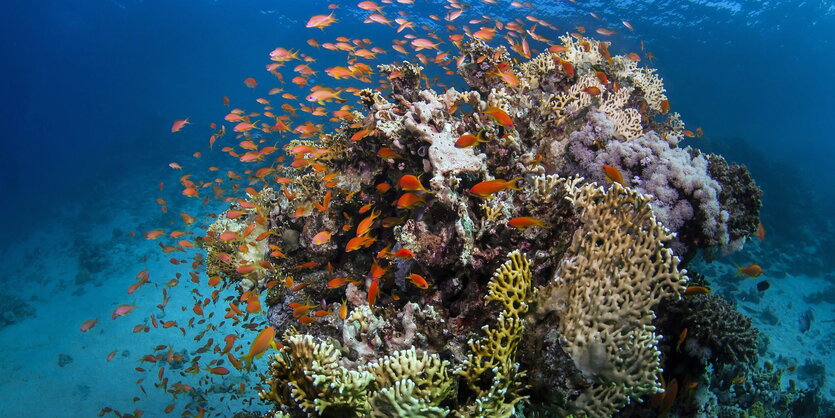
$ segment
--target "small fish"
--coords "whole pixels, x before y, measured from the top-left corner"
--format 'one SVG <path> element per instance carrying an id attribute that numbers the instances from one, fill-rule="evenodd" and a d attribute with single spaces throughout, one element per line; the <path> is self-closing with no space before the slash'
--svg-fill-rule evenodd
<path id="1" fill-rule="evenodd" d="M 739 385 L 745 382 L 745 376 L 741 373 L 740 373 L 731 380 L 731 383 L 735 385 Z"/>
<path id="2" fill-rule="evenodd" d="M 762 268 L 757 264 L 753 264 L 743 267 L 736 266 L 739 272 L 734 276 L 737 277 L 743 275 L 750 278 L 755 278 L 760 276 L 763 272 Z"/>
<path id="3" fill-rule="evenodd" d="M 681 344 L 685 341 L 687 334 L 688 329 L 684 328 L 680 334 L 676 345 L 676 352 L 679 352 Z"/>
<path id="4" fill-rule="evenodd" d="M 467 148 L 475 145 L 479 143 L 485 143 L 490 141 L 481 138 L 481 132 L 479 132 L 478 136 L 469 133 L 462 135 L 458 138 L 454 144 L 455 148 Z"/>
<path id="5" fill-rule="evenodd" d="M 347 300 L 343 299 L 343 301 L 339 309 L 338 315 L 340 319 L 345 320 L 347 317 L 348 309 L 347 304 Z"/>
<path id="6" fill-rule="evenodd" d="M 403 190 L 410 191 L 417 191 L 428 192 L 423 186 L 419 178 L 413 175 L 403 175 L 398 182 L 398 186 Z"/>
<path id="7" fill-rule="evenodd" d="M 531 217 L 514 217 L 507 222 L 507 225 L 516 228 L 520 230 L 524 230 L 530 227 L 536 226 L 544 228 L 548 228 L 548 226 L 544 225 L 541 220 Z"/>
<path id="8" fill-rule="evenodd" d="M 332 279 L 328 282 L 326 286 L 331 289 L 333 289 L 341 287 L 348 284 L 348 283 L 352 281 L 346 277 L 340 277 Z"/>
<path id="9" fill-rule="evenodd" d="M 622 24 L 626 27 L 631 31 L 633 31 L 635 30 L 633 26 L 629 21 L 624 20 L 623 19 Z"/>
<path id="10" fill-rule="evenodd" d="M 372 279 L 376 280 L 383 276 L 389 269 L 389 267 L 380 267 L 376 260 L 374 260 L 371 267 L 370 271 L 370 275 Z"/>
<path id="11" fill-rule="evenodd" d="M 602 168 L 606 177 L 612 182 L 622 184 L 620 185 L 625 185 L 622 173 L 615 167 L 607 165 L 602 165 Z"/>
<path id="12" fill-rule="evenodd" d="M 400 158 L 401 156 L 392 149 L 387 147 L 383 147 L 378 150 L 377 155 L 378 157 L 386 159 L 391 159 Z"/>
<path id="13" fill-rule="evenodd" d="M 204 369 L 204 370 L 216 375 L 225 376 L 223 375 L 228 375 L 230 372 L 227 368 L 223 367 L 215 367 L 213 368 L 208 368 Z"/>
<path id="14" fill-rule="evenodd" d="M 367 299 L 369 305 L 372 306 L 375 304 L 377 296 L 379 292 L 379 281 L 375 277 L 371 283 L 368 290 Z"/>
<path id="15" fill-rule="evenodd" d="M 421 289 L 427 289 L 429 286 L 428 282 L 421 276 L 417 274 L 413 273 L 412 273 L 407 276 L 412 283 L 416 286 Z"/>
<path id="16" fill-rule="evenodd" d="M 490 116 L 498 123 L 502 126 L 509 129 L 514 127 L 513 121 L 507 113 L 503 110 L 499 108 L 495 107 L 490 107 L 482 113 L 486 114 Z"/>
<path id="17" fill-rule="evenodd" d="M 805 333 L 809 331 L 811 327 L 814 317 L 813 311 L 810 308 L 800 315 L 799 320 L 799 328 L 801 333 Z"/>
<path id="18" fill-rule="evenodd" d="M 770 288 L 770 284 L 769 282 L 764 280 L 765 281 L 758 282 L 756 286 L 758 291 L 762 292 Z"/>
<path id="19" fill-rule="evenodd" d="M 186 118 L 182 120 L 175 120 L 172 125 L 171 130 L 172 134 L 173 133 L 180 131 L 185 125 L 190 124 L 189 119 L 190 118 Z"/>
<path id="20" fill-rule="evenodd" d="M 704 294 L 709 294 L 711 290 L 707 288 L 702 286 L 688 286 L 682 293 L 682 295 L 687 296 L 692 296 Z"/>
<path id="21" fill-rule="evenodd" d="M 481 198 L 489 199 L 493 197 L 494 194 L 506 189 L 521 190 L 516 186 L 516 182 L 522 179 L 521 177 L 506 181 L 502 179 L 497 179 L 481 182 L 473 186 L 468 192 L 472 195 Z"/>
<path id="22" fill-rule="evenodd" d="M 80 330 L 82 332 L 87 332 L 95 326 L 98 322 L 95 318 L 91 320 L 86 321 L 81 325 Z"/>
<path id="23" fill-rule="evenodd" d="M 609 36 L 613 35 L 617 33 L 616 31 L 612 30 L 602 27 L 596 29 L 596 32 L 601 35 L 605 36 Z"/>
<path id="24" fill-rule="evenodd" d="M 425 203 L 425 195 L 418 195 L 409 192 L 402 195 L 398 200 L 396 204 L 398 209 L 412 209 L 417 206 Z"/>
<path id="25" fill-rule="evenodd" d="M 394 258 L 409 259 L 413 258 L 414 256 L 413 252 L 410 250 L 406 248 L 402 248 L 395 252 L 395 253 L 391 254 Z"/>
<path id="26" fill-rule="evenodd" d="M 590 86 L 581 90 L 581 91 L 593 96 L 596 96 L 601 94 L 601 89 L 595 86 Z"/>
<path id="27" fill-rule="evenodd" d="M 330 241 L 332 233 L 329 231 L 322 231 L 318 233 L 313 237 L 312 242 L 315 245 L 321 245 L 325 244 Z"/>
<path id="28" fill-rule="evenodd" d="M 600 83 L 605 85 L 609 84 L 609 80 L 606 74 L 602 71 L 598 71 L 595 73 Z"/>
<path id="29" fill-rule="evenodd" d="M 268 327 L 263 329 L 253 341 L 247 354 L 240 357 L 246 359 L 251 366 L 253 358 L 262 354 L 269 348 L 278 349 L 274 340 L 276 333 L 275 327 Z"/>
<path id="30" fill-rule="evenodd" d="M 306 28 L 316 28 L 323 29 L 328 26 L 338 21 L 333 17 L 333 12 L 329 15 L 318 15 L 312 16 L 306 24 Z"/>
<path id="31" fill-rule="evenodd" d="M 758 241 L 763 242 L 765 239 L 766 231 L 762 223 L 760 221 L 758 224 L 757 232 L 756 230 L 755 236 L 757 237 Z"/>
<path id="32" fill-rule="evenodd" d="M 113 311 L 112 315 L 112 319 L 114 320 L 118 317 L 120 317 L 124 316 L 128 314 L 134 309 L 136 308 L 136 306 L 128 305 L 120 305 Z"/>

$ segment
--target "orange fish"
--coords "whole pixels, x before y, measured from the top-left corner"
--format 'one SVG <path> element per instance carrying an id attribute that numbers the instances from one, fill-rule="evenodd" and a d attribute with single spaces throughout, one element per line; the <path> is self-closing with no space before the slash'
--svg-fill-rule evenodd
<path id="1" fill-rule="evenodd" d="M 607 165 L 601 165 L 605 175 L 610 181 L 624 185 L 624 180 L 621 172 L 615 167 Z"/>
<path id="2" fill-rule="evenodd" d="M 357 227 L 356 234 L 358 236 L 363 236 L 367 234 L 370 230 L 372 226 L 375 219 L 380 216 L 381 212 L 378 210 L 374 210 L 372 214 L 367 217 L 360 222 Z"/>
<path id="3" fill-rule="evenodd" d="M 312 16 L 306 24 L 306 28 L 316 28 L 323 29 L 328 26 L 338 21 L 333 17 L 333 13 L 327 15 L 318 15 Z"/>
<path id="4" fill-rule="evenodd" d="M 413 273 L 412 273 L 407 276 L 414 285 L 421 289 L 427 289 L 429 286 L 428 282 L 421 276 L 417 274 Z"/>
<path id="5" fill-rule="evenodd" d="M 385 147 L 378 149 L 377 156 L 381 158 L 388 159 L 400 158 L 400 155 L 393 150 L 393 149 L 386 147 Z"/>
<path id="6" fill-rule="evenodd" d="M 669 112 L 670 108 L 670 104 L 669 100 L 666 99 L 661 101 L 661 109 L 663 114 L 665 114 Z"/>
<path id="7" fill-rule="evenodd" d="M 376 190 L 380 193 L 386 193 L 391 187 L 391 185 L 387 183 L 381 183 L 377 185 L 376 186 Z"/>
<path id="8" fill-rule="evenodd" d="M 172 134 L 173 133 L 180 131 L 185 125 L 190 124 L 189 119 L 190 118 L 185 118 L 187 119 L 179 120 L 175 120 L 172 125 L 171 130 Z"/>
<path id="9" fill-rule="evenodd" d="M 406 248 L 402 248 L 397 251 L 391 255 L 395 258 L 410 259 L 414 257 L 414 255 L 412 251 Z"/>
<path id="10" fill-rule="evenodd" d="M 456 141 L 454 145 L 457 148 L 467 148 L 477 144 L 478 143 L 482 143 L 489 142 L 489 140 L 486 140 L 481 137 L 480 131 L 478 136 L 474 135 L 468 133 L 460 136 Z"/>
<path id="11" fill-rule="evenodd" d="M 86 321 L 81 325 L 80 330 L 82 332 L 87 332 L 97 324 L 98 322 L 95 318 L 91 320 Z"/>
<path id="12" fill-rule="evenodd" d="M 759 277 L 763 272 L 762 268 L 757 264 L 752 264 L 745 267 L 741 267 L 737 266 L 738 272 L 735 277 L 742 275 L 745 275 L 746 277 L 753 278 Z"/>
<path id="13" fill-rule="evenodd" d="M 702 286 L 688 286 L 682 293 L 682 295 L 687 296 L 691 296 L 705 294 L 709 294 L 711 290 L 707 288 Z"/>
<path id="14" fill-rule="evenodd" d="M 678 352 L 680 351 L 680 347 L 683 342 L 685 341 L 687 334 L 688 329 L 684 328 L 680 334 L 677 342 L 675 351 Z"/>
<path id="15" fill-rule="evenodd" d="M 601 89 L 595 86 L 590 86 L 588 87 L 581 90 L 581 91 L 593 96 L 596 96 L 601 94 Z"/>
<path id="16" fill-rule="evenodd" d="M 381 277 L 388 271 L 389 267 L 384 268 L 379 266 L 376 259 L 372 262 L 372 266 L 370 272 L 370 276 L 375 280 L 380 278 Z"/>
<path id="17" fill-rule="evenodd" d="M 329 281 L 326 286 L 329 288 L 333 289 L 341 287 L 348 284 L 348 283 L 352 281 L 346 277 L 338 277 L 340 278 L 335 278 Z"/>
<path id="18" fill-rule="evenodd" d="M 759 221 L 757 230 L 755 234 L 755 235 L 760 242 L 763 242 L 765 238 L 766 232 L 765 228 L 761 222 L 760 223 Z"/>
<path id="19" fill-rule="evenodd" d="M 216 375 L 228 375 L 230 372 L 227 368 L 223 367 L 219 367 L 209 368 L 208 367 L 204 370 Z"/>
<path id="20" fill-rule="evenodd" d="M 490 116 L 498 123 L 502 126 L 509 129 L 514 127 L 513 122 L 509 115 L 503 110 L 496 107 L 490 107 L 482 113 L 486 114 Z"/>
<path id="21" fill-rule="evenodd" d="M 112 319 L 114 320 L 118 317 L 120 317 L 124 316 L 128 314 L 134 309 L 136 308 L 136 306 L 128 305 L 120 305 L 113 311 L 112 315 Z"/>
<path id="22" fill-rule="evenodd" d="M 258 84 L 256 80 L 252 77 L 249 77 L 244 80 L 244 84 L 248 87 L 251 88 L 255 88 L 257 85 Z"/>
<path id="23" fill-rule="evenodd" d="M 396 204 L 398 209 L 411 209 L 417 206 L 425 203 L 425 195 L 418 195 L 411 193 L 404 193 L 398 200 Z"/>
<path id="24" fill-rule="evenodd" d="M 601 84 L 605 84 L 603 85 L 609 84 L 609 80 L 607 76 L 604 72 L 600 71 L 598 71 L 595 73 L 597 77 Z"/>
<path id="25" fill-rule="evenodd" d="M 413 175 L 403 175 L 398 182 L 398 186 L 403 190 L 410 191 L 417 191 L 428 192 L 423 186 L 419 178 Z"/>
<path id="26" fill-rule="evenodd" d="M 348 309 L 347 304 L 347 300 L 344 299 L 342 304 L 340 306 L 339 310 L 338 315 L 340 319 L 345 320 L 347 317 Z"/>
<path id="27" fill-rule="evenodd" d="M 317 234 L 313 237 L 312 242 L 315 245 L 321 245 L 325 244 L 330 241 L 331 237 L 331 232 L 327 231 L 322 231 Z"/>
<path id="28" fill-rule="evenodd" d="M 531 217 L 514 217 L 507 222 L 507 225 L 516 228 L 520 230 L 524 230 L 530 227 L 536 226 L 544 228 L 548 228 L 548 226 L 544 225 L 541 220 Z"/>
<path id="29" fill-rule="evenodd" d="M 278 349 L 274 340 L 276 333 L 275 327 L 268 327 L 263 329 L 253 341 L 247 354 L 240 358 L 245 358 L 248 362 L 250 366 L 253 358 L 258 356 L 265 352 L 269 348 Z"/>
<path id="30" fill-rule="evenodd" d="M 617 33 L 616 31 L 601 27 L 596 29 L 596 32 L 601 35 L 606 36 L 610 36 Z"/>
<path id="31" fill-rule="evenodd" d="M 367 300 L 369 305 L 372 306 L 375 304 L 377 296 L 379 292 L 379 282 L 376 278 L 371 281 L 368 291 Z"/>
<path id="32" fill-rule="evenodd" d="M 497 179 L 481 182 L 473 186 L 468 192 L 472 195 L 481 198 L 489 199 L 493 197 L 494 194 L 507 189 L 520 190 L 516 185 L 517 181 L 521 180 L 521 177 L 506 181 L 501 179 Z"/>

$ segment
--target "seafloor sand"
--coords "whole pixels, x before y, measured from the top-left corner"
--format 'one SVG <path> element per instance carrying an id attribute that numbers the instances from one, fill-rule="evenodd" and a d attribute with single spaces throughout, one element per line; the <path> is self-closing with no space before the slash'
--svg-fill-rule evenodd
<path id="1" fill-rule="evenodd" d="M 188 265 L 171 265 L 168 258 L 190 259 L 194 253 L 162 254 L 156 241 L 146 241 L 140 233 L 154 228 L 181 229 L 178 212 L 185 209 L 194 216 L 208 211 L 195 199 L 187 201 L 188 207 L 172 205 L 169 215 L 161 214 L 152 190 L 146 199 L 117 199 L 61 208 L 60 214 L 34 226 L 32 234 L 21 238 L 4 251 L 3 294 L 16 296 L 33 309 L 35 314 L 0 330 L 4 359 L 0 364 L 0 416 L 93 416 L 106 405 L 127 413 L 139 408 L 156 417 L 175 399 L 155 386 L 159 366 L 138 361 L 156 345 L 174 345 L 175 351 L 188 350 L 190 356 L 211 337 L 220 342 L 232 327 L 207 333 L 199 343 L 192 338 L 202 329 L 195 327 L 184 338 L 178 328 L 151 328 L 149 333 L 132 333 L 135 325 L 149 322 L 150 313 L 162 320 L 176 320 L 182 325 L 193 315 L 190 308 L 195 299 L 188 276 Z M 775 280 L 764 275 L 772 287 L 763 293 L 756 292 L 754 279 L 733 279 L 734 266 L 720 261 L 701 267 L 718 292 L 736 294 L 741 312 L 753 317 L 755 325 L 769 337 L 768 352 L 764 357 L 779 367 L 798 365 L 797 371 L 784 375 L 785 385 L 791 377 L 804 389 L 814 377 L 814 366 L 802 367 L 808 362 L 824 362 L 827 370 L 823 396 L 833 397 L 833 357 L 828 353 L 835 344 L 832 327 L 834 305 L 827 303 L 807 304 L 803 298 L 832 286 L 822 278 L 786 276 Z M 245 374 L 230 367 L 231 374 L 221 377 L 205 373 L 184 375 L 164 364 L 170 387 L 175 382 L 206 387 L 209 378 L 214 386 L 204 407 L 212 407 L 223 416 L 246 407 L 245 400 L 254 396 L 254 386 L 259 383 L 256 372 Z M 172 298 L 163 314 L 156 306 L 162 301 L 161 289 L 178 272 L 183 273 L 178 286 L 168 291 Z M 143 267 L 151 271 L 151 282 L 129 296 L 127 289 Z M 138 308 L 128 316 L 111 320 L 110 315 L 118 304 L 135 304 Z M 800 333 L 798 317 L 811 308 L 815 318 L 808 333 Z M 181 393 L 172 414 L 180 415 L 192 397 Z M 13 317 L 25 308 L 5 299 L 5 315 Z M 247 392 L 237 400 L 231 399 L 230 388 L 236 388 L 246 380 Z M 94 318 L 100 321 L 88 334 L 78 331 L 83 321 Z M 218 324 L 225 305 L 221 298 L 217 305 L 208 305 L 206 315 L 215 309 Z M 110 196 L 128 196 L 132 186 L 122 185 L 120 190 L 111 190 Z M 756 250 L 748 249 L 733 258 L 743 260 Z M 206 353 L 200 366 L 218 356 Z M 70 362 L 59 366 L 61 355 L 69 356 Z M 112 362 L 105 359 L 114 349 L 118 352 Z M 252 336 L 247 333 L 241 342 L 247 345 Z M 182 203 L 184 199 L 172 195 L 170 200 Z M 144 367 L 148 372 L 136 372 L 135 367 Z M 266 410 L 255 400 L 256 409 Z M 192 404 L 188 410 L 195 411 L 197 404 Z"/>

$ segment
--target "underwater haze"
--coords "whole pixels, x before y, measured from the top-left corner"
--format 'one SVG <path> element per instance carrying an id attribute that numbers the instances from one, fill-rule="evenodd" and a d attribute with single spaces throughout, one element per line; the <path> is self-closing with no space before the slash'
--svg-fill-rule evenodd
<path id="1" fill-rule="evenodd" d="M 0 336 L 6 359 L 0 367 L 0 416 L 397 416 L 832 416 L 835 412 L 835 267 L 835 222 L 828 168 L 833 164 L 835 121 L 835 4 L 828 1 L 381 0 L 377 1 L 49 0 L 6 3 L 0 16 L 3 149 L 0 158 L 3 246 Z"/>

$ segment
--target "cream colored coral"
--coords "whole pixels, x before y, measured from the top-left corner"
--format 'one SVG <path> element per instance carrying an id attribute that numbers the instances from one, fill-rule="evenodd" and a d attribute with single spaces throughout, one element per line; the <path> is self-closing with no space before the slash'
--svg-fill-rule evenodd
<path id="1" fill-rule="evenodd" d="M 626 107 L 627 102 L 634 89 L 629 87 L 623 87 L 613 94 L 608 92 L 604 94 L 604 97 L 599 109 L 606 114 L 608 119 L 614 122 L 616 135 L 627 140 L 639 137 L 643 134 L 641 122 L 641 114 L 637 109 Z"/>
<path id="2" fill-rule="evenodd" d="M 267 382 L 270 387 L 270 392 L 264 391 L 260 394 L 261 399 L 274 401 L 277 405 L 296 405 L 309 414 L 322 414 L 329 408 L 354 410 L 366 414 L 370 407 L 368 403 L 366 388 L 373 380 L 373 375 L 363 370 L 348 370 L 340 365 L 341 353 L 331 342 L 316 341 L 311 335 L 292 334 L 288 336 L 284 347 L 274 357 L 274 361 L 271 365 L 271 377 Z"/>
<path id="3" fill-rule="evenodd" d="M 660 354 L 657 348 L 658 338 L 652 323 L 655 316 L 651 309 L 664 297 L 677 297 L 683 287 L 685 271 L 678 269 L 679 259 L 662 244 L 672 238 L 668 230 L 657 222 L 649 205 L 650 197 L 615 184 L 607 191 L 593 183 L 580 186 L 567 184 L 565 190 L 582 224 L 577 231 L 554 281 L 541 294 L 546 296 L 566 298 L 562 303 L 550 303 L 550 306 L 565 306 L 559 313 L 560 319 L 560 332 L 564 340 L 565 349 L 580 369 L 594 384 L 573 402 L 570 412 L 594 416 L 609 416 L 631 400 L 659 391 Z"/>
<path id="4" fill-rule="evenodd" d="M 619 79 L 630 80 L 635 87 L 641 90 L 649 108 L 655 112 L 662 113 L 661 102 L 667 99 L 663 82 L 656 73 L 656 69 L 638 67 L 638 63 L 626 57 L 620 56 L 614 57 L 614 75 Z"/>
<path id="5" fill-rule="evenodd" d="M 411 395 L 421 399 L 425 405 L 437 405 L 450 396 L 456 389 L 456 383 L 448 371 L 449 362 L 441 360 L 437 354 L 432 354 L 422 351 L 418 352 L 414 347 L 407 350 L 398 351 L 376 362 L 370 364 L 365 368 L 375 376 L 376 385 L 381 388 L 390 388 L 405 380 L 418 385 L 409 391 Z"/>

